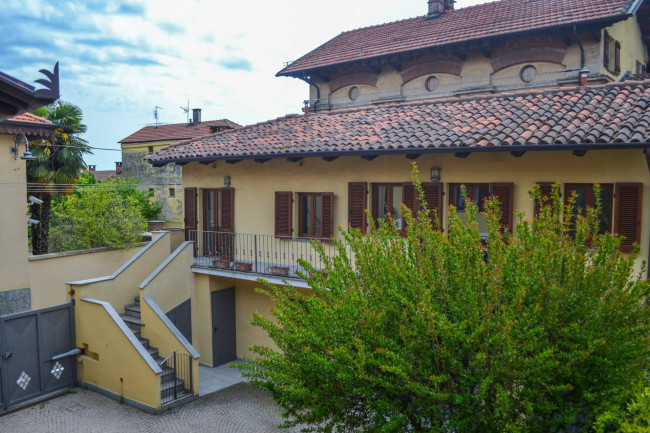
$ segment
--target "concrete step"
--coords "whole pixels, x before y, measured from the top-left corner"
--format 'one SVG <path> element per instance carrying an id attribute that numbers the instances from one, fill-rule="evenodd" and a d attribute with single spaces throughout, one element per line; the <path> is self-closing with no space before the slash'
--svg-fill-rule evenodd
<path id="1" fill-rule="evenodd" d="M 141 320 L 140 318 L 131 316 L 125 313 L 121 314 L 120 315 L 126 324 L 128 325 L 130 324 L 140 326 L 144 326 L 144 324 Z"/>
<path id="2" fill-rule="evenodd" d="M 144 337 L 140 336 L 138 336 L 138 339 L 144 347 L 149 347 L 150 342 L 149 338 Z"/>
<path id="3" fill-rule="evenodd" d="M 184 380 L 181 378 L 177 378 L 174 380 L 169 380 L 161 381 L 161 392 L 173 392 L 174 385 L 177 389 L 177 392 L 183 390 L 184 386 Z"/>
<path id="4" fill-rule="evenodd" d="M 158 355 L 159 351 L 160 350 L 156 347 L 152 346 L 145 346 L 145 348 L 152 357 Z"/>
<path id="5" fill-rule="evenodd" d="M 138 295 L 134 297 L 135 304 L 138 306 L 140 305 L 140 296 Z"/>

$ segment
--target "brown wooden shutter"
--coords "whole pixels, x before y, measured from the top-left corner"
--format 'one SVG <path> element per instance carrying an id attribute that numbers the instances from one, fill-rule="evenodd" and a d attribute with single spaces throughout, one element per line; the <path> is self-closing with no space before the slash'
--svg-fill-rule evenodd
<path id="1" fill-rule="evenodd" d="M 412 211 L 414 218 L 418 210 L 417 202 L 418 200 L 418 194 L 416 189 L 413 184 L 409 182 L 410 183 L 404 183 L 402 187 L 403 191 L 403 202 L 406 207 Z"/>
<path id="2" fill-rule="evenodd" d="M 293 196 L 292 192 L 283 191 L 275 192 L 275 236 L 280 237 L 292 237 L 292 220 L 293 212 L 292 208 Z"/>
<path id="3" fill-rule="evenodd" d="M 604 47 L 603 56 L 603 63 L 605 67 L 605 68 L 609 69 L 610 67 L 610 38 L 608 33 L 605 29 L 604 34 L 603 43 Z"/>
<path id="4" fill-rule="evenodd" d="M 513 183 L 490 183 L 490 193 L 498 199 L 501 212 L 500 222 L 501 226 L 511 232 L 513 228 Z"/>
<path id="5" fill-rule="evenodd" d="M 220 188 L 221 196 L 221 206 L 220 210 L 221 214 L 221 226 L 220 231 L 225 232 L 234 232 L 234 188 Z"/>
<path id="6" fill-rule="evenodd" d="M 349 225 L 352 228 L 358 229 L 365 233 L 367 228 L 366 223 L 367 197 L 367 184 L 364 182 L 351 182 L 349 185 L 348 203 Z"/>
<path id="7" fill-rule="evenodd" d="M 334 193 L 322 193 L 322 230 L 323 238 L 331 238 L 334 233 L 333 219 L 334 219 Z"/>
<path id="8" fill-rule="evenodd" d="M 538 216 L 542 205 L 547 205 L 552 203 L 552 197 L 551 199 L 552 192 L 552 188 L 554 183 L 550 182 L 537 182 L 537 185 L 539 185 L 541 197 L 541 202 L 536 198 L 534 201 L 534 216 Z"/>
<path id="9" fill-rule="evenodd" d="M 188 237 L 190 236 L 189 231 L 193 230 L 197 230 L 197 188 L 184 188 L 184 212 L 185 234 L 186 240 L 192 240 Z"/>
<path id="10" fill-rule="evenodd" d="M 621 251 L 626 252 L 631 252 L 633 248 L 633 242 L 640 243 L 642 208 L 642 183 L 621 183 L 616 185 L 615 198 L 616 202 L 615 209 L 615 232 L 624 237 L 621 244 Z"/>
<path id="11" fill-rule="evenodd" d="M 616 75 L 620 74 L 621 70 L 620 58 L 621 46 L 619 42 L 615 42 L 615 66 L 614 71 Z"/>
<path id="12" fill-rule="evenodd" d="M 442 229 L 442 211 L 443 213 L 442 197 L 444 184 L 439 182 L 428 182 L 422 183 L 422 187 L 424 194 L 424 198 L 427 203 L 427 209 L 430 211 L 429 218 L 433 223 L 434 220 L 434 215 L 435 215 Z"/>

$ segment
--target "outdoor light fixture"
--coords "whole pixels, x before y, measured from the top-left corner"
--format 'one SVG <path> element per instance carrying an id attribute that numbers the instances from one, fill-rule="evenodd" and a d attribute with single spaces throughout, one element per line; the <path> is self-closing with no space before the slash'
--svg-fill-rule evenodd
<path id="1" fill-rule="evenodd" d="M 231 177 L 229 176 L 225 176 L 224 179 L 224 186 L 226 187 L 230 187 L 231 183 Z"/>
<path id="2" fill-rule="evenodd" d="M 440 181 L 441 177 L 441 169 L 439 168 L 432 168 L 431 171 L 431 181 Z"/>
<path id="3" fill-rule="evenodd" d="M 14 146 L 10 148 L 10 152 L 14 155 L 14 158 L 16 161 L 18 152 L 18 147 L 21 142 L 25 142 L 25 147 L 26 149 L 24 153 L 20 158 L 23 160 L 30 161 L 35 159 L 35 158 L 30 151 L 27 137 L 24 135 L 16 135 L 14 142 Z"/>

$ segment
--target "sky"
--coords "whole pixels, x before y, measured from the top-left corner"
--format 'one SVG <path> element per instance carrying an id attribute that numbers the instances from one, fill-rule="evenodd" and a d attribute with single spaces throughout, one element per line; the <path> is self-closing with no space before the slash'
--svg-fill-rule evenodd
<path id="1" fill-rule="evenodd" d="M 96 150 L 85 161 L 101 170 L 114 169 L 116 161 L 121 161 L 118 141 L 154 122 L 154 108 L 158 106 L 159 123 L 183 123 L 187 117 L 181 107 L 202 108 L 202 121 L 227 118 L 244 126 L 300 111 L 308 94 L 308 85 L 299 79 L 274 76 L 286 63 L 296 59 L 344 31 L 427 14 L 427 0 L 249 0 L 245 1 L 203 0 L 94 0 L 72 1 L 46 0 L 2 0 L 0 19 L 0 71 L 33 85 L 42 76 L 38 71 L 43 68 L 51 71 L 56 62 L 60 61 L 61 99 L 76 104 L 82 109 L 88 130 L 84 137 L 94 147 L 116 150 Z M 456 8 L 472 6 L 486 0 L 457 0 Z"/>

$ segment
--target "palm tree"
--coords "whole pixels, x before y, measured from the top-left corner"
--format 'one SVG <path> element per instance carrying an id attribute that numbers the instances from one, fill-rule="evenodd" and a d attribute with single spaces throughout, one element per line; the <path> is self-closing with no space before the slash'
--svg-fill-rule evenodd
<path id="1" fill-rule="evenodd" d="M 87 129 L 86 125 L 82 123 L 83 117 L 82 109 L 71 103 L 63 101 L 58 101 L 48 106 L 35 110 L 35 114 L 44 117 L 60 127 L 55 132 L 55 143 L 44 140 L 39 142 L 30 142 L 35 160 L 27 162 L 27 181 L 30 186 L 31 194 L 42 200 L 42 204 L 31 204 L 31 217 L 41 222 L 32 227 L 32 248 L 35 255 L 48 253 L 49 247 L 49 234 L 51 203 L 54 196 L 71 193 L 80 174 L 86 167 L 82 155 L 92 153 L 86 140 L 80 137 Z"/>

